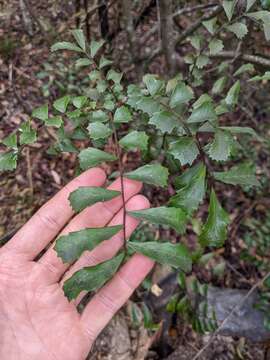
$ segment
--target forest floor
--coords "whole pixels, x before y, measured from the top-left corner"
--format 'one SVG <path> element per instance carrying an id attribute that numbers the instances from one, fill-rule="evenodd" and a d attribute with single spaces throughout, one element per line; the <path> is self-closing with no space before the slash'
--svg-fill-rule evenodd
<path id="1" fill-rule="evenodd" d="M 22 22 L 17 0 L 11 0 L 0 6 L 0 139 L 10 133 L 31 115 L 32 109 L 44 103 L 44 91 L 50 100 L 55 98 L 59 91 L 54 81 L 47 91 L 48 77 L 39 76 L 44 70 L 44 64 L 49 63 L 52 67 L 54 59 L 50 55 L 49 49 L 57 32 L 64 32 L 74 25 L 73 9 L 68 4 L 65 9 L 52 6 L 55 2 L 40 1 L 35 6 L 36 12 L 42 14 L 55 28 L 53 35 L 45 37 L 36 29 L 32 37 L 28 35 Z M 55 157 L 48 155 L 47 151 L 55 133 L 41 130 L 37 143 L 25 150 L 16 171 L 0 175 L 0 238 L 15 231 L 29 219 L 33 213 L 74 176 L 77 163 L 75 155 L 65 154 Z M 187 360 L 192 358 L 204 343 L 208 342 L 208 337 L 195 334 L 189 325 L 185 324 L 179 318 L 169 330 L 168 352 L 164 355 L 158 348 L 159 336 L 145 330 L 142 324 L 134 328 L 130 319 L 130 301 L 111 323 L 98 340 L 90 359 L 115 360 L 139 360 L 145 358 L 150 359 Z M 218 190 L 224 198 L 229 199 L 227 206 L 232 215 L 232 226 L 230 230 L 230 242 L 225 250 L 226 254 L 220 253 L 217 263 L 222 259 L 225 264 L 225 272 L 221 278 L 205 270 L 198 275 L 205 282 L 212 281 L 216 286 L 235 288 L 248 289 L 262 277 L 255 264 L 240 260 L 240 255 L 247 247 L 244 240 L 246 232 L 245 222 L 259 221 L 267 217 L 269 205 L 265 198 L 265 193 L 246 193 L 242 191 L 229 189 L 220 184 Z M 201 359 L 249 359 L 264 360 L 264 351 L 262 346 L 253 346 L 241 338 L 237 339 L 218 337 Z M 258 145 L 251 152 L 260 154 L 256 157 L 257 171 L 265 173 L 268 178 L 270 173 L 269 150 Z M 247 125 L 252 121 L 262 131 L 269 131 L 269 127 L 264 126 L 264 119 L 261 115 L 251 120 L 247 118 L 231 119 L 236 126 L 238 120 Z M 139 27 L 138 31 L 142 33 L 150 28 L 155 19 L 155 13 L 150 12 L 149 19 Z M 167 270 L 161 269 L 161 275 L 157 268 L 152 275 L 152 282 L 156 283 L 162 276 L 167 274 Z M 114 41 L 120 53 L 124 50 L 121 32 Z M 163 62 L 159 59 L 152 66 L 152 71 L 162 73 Z M 137 160 L 137 155 L 126 158 L 126 167 L 133 167 Z M 144 292 L 141 288 L 136 293 L 132 301 L 141 301 Z M 191 228 L 187 235 L 190 241 L 197 236 Z M 266 253 L 264 258 L 256 259 L 262 261 L 269 261 L 269 257 Z M 108 174 L 115 169 L 106 167 Z M 156 199 L 167 195 L 155 194 Z M 149 189 L 145 187 L 144 194 L 149 194 Z M 60 60 L 65 64 L 69 61 L 64 58 Z M 256 256 L 256 246 L 252 255 Z M 170 237 L 174 233 L 165 233 Z M 159 229 L 155 235 L 160 236 Z M 128 74 L 131 78 L 136 75 Z"/>

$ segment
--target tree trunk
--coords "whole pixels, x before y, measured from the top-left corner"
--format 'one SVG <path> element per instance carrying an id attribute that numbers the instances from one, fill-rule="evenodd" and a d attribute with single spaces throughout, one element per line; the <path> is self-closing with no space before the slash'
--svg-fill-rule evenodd
<path id="1" fill-rule="evenodd" d="M 160 26 L 160 34 L 162 51 L 164 54 L 168 71 L 168 75 L 171 76 L 175 73 L 176 62 L 175 55 L 174 47 L 173 24 L 173 20 L 172 16 L 173 12 L 173 4 L 172 0 L 158 0 L 158 6 Z"/>
<path id="2" fill-rule="evenodd" d="M 100 27 L 101 35 L 103 39 L 107 40 L 109 36 L 109 29 L 108 10 L 108 1 L 106 0 L 99 0 L 98 4 L 99 4 L 98 12 L 99 16 Z"/>

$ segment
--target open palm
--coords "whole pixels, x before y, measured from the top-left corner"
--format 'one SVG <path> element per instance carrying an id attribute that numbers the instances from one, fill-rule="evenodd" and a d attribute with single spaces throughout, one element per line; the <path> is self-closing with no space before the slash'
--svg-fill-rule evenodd
<path id="1" fill-rule="evenodd" d="M 122 230 L 109 240 L 105 241 L 92 251 L 84 253 L 78 261 L 71 266 L 63 263 L 50 244 L 59 233 L 63 234 L 87 227 L 100 227 L 121 224 L 123 217 L 122 198 L 120 196 L 104 203 L 98 203 L 86 209 L 80 214 L 72 218 L 73 214 L 68 201 L 69 194 L 80 186 L 102 186 L 106 179 L 105 173 L 100 169 L 96 168 L 85 172 L 66 186 L 51 200 L 42 207 L 29 221 L 0 251 L 0 360 L 36 360 L 80 360 L 86 358 L 95 339 L 112 317 L 125 302 L 153 266 L 153 262 L 139 254 L 133 256 L 118 272 L 113 279 L 96 294 L 85 308 L 82 314 L 78 313 L 76 306 L 85 294 L 81 294 L 74 302 L 68 302 L 62 290 L 62 282 L 83 266 L 91 266 L 109 259 L 117 253 L 123 242 Z M 126 206 L 127 210 L 138 210 L 149 206 L 148 200 L 141 195 L 137 195 L 141 188 L 141 183 L 125 179 L 124 183 Z M 126 221 L 126 231 L 128 237 L 138 225 L 137 220 L 127 216 Z M 115 190 L 121 190 L 120 180 L 118 179 L 108 187 Z M 42 251 L 42 256 L 35 260 Z M 49 249 L 44 252 L 45 247 Z"/>

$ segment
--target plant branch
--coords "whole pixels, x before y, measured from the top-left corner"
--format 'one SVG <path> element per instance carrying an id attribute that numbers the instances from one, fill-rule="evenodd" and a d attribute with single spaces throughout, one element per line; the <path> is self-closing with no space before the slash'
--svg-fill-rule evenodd
<path id="1" fill-rule="evenodd" d="M 239 53 L 238 59 L 240 59 L 246 62 L 249 62 L 253 64 L 262 66 L 268 68 L 270 67 L 270 58 L 264 57 L 261 55 L 255 55 Z M 222 51 L 217 54 L 213 55 L 207 54 L 209 57 L 213 58 L 230 59 L 234 59 L 235 55 L 235 52 L 233 51 Z"/>
<path id="2" fill-rule="evenodd" d="M 118 139 L 117 132 L 115 126 L 113 122 L 112 113 L 110 115 L 111 124 L 113 132 L 114 141 L 115 147 L 115 154 L 118 160 L 118 164 L 120 176 L 121 190 L 121 194 L 123 205 L 123 225 L 124 249 L 126 254 L 127 252 L 127 245 L 126 226 L 126 212 L 127 214 L 125 201 L 124 184 L 124 178 L 123 174 L 124 172 L 123 167 L 121 150 Z M 102 71 L 99 67 L 97 62 L 86 52 L 86 56 L 93 61 L 96 68 L 100 73 L 103 80 L 107 81 Z M 117 105 L 118 99 L 112 88 L 111 88 L 108 83 L 108 90 L 110 93 L 114 98 Z"/>
<path id="3" fill-rule="evenodd" d="M 223 7 L 220 5 L 215 8 L 209 13 L 203 16 L 194 23 L 181 34 L 178 38 L 176 42 L 176 47 L 180 45 L 187 37 L 193 34 L 196 30 L 202 26 L 203 22 L 211 19 L 219 14 L 223 11 Z"/>

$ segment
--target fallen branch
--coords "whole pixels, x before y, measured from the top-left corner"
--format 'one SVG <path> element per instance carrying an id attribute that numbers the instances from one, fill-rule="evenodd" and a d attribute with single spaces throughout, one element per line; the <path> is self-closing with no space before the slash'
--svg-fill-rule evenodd
<path id="1" fill-rule="evenodd" d="M 260 65 L 264 67 L 270 68 L 270 58 L 267 58 L 260 55 L 240 54 L 239 53 L 238 59 L 240 59 L 246 62 L 249 62 L 256 65 Z M 235 55 L 235 52 L 231 51 L 222 51 L 219 53 L 214 55 L 206 54 L 212 58 L 230 59 L 234 59 Z"/>

